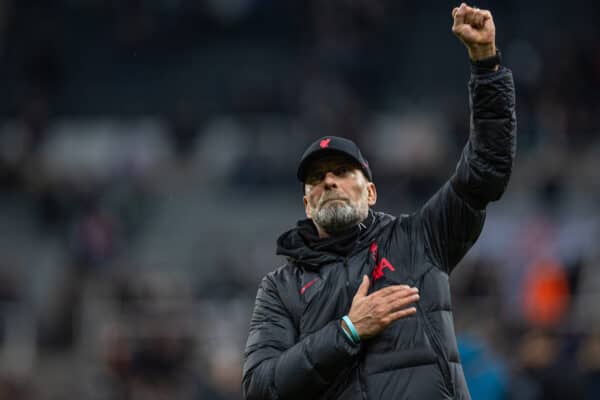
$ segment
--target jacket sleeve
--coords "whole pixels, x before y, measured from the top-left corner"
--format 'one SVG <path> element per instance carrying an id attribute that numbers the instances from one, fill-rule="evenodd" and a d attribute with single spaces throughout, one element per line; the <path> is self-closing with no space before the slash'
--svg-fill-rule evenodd
<path id="1" fill-rule="evenodd" d="M 282 302 L 271 274 L 266 276 L 262 281 L 257 294 L 246 347 L 242 381 L 244 398 L 248 400 L 287 400 L 316 398 L 325 391 L 342 371 L 351 367 L 360 347 L 354 344 L 344 336 L 339 321 L 332 321 L 319 330 L 299 340 L 297 331 L 292 318 Z"/>
<path id="2" fill-rule="evenodd" d="M 505 190 L 511 174 L 516 148 L 516 126 L 514 85 L 511 71 L 501 66 L 498 71 L 482 75 L 473 74 L 469 83 L 471 116 L 469 140 L 464 148 L 455 172 L 449 180 L 424 206 L 418 214 L 427 250 L 437 264 L 449 273 L 463 257 L 476 240 L 481 232 L 485 216 L 485 209 L 488 203 L 499 199 Z"/>

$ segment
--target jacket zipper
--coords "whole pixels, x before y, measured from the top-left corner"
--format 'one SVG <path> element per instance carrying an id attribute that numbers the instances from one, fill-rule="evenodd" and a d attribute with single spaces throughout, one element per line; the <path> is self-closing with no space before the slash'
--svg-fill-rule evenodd
<path id="1" fill-rule="evenodd" d="M 348 257 L 345 257 L 343 261 L 345 278 L 345 285 L 347 293 L 350 297 L 351 298 L 353 297 L 350 291 L 349 273 L 348 270 Z"/>
<path id="2" fill-rule="evenodd" d="M 425 326 L 426 333 L 432 345 L 437 356 L 437 362 L 443 377 L 445 385 L 449 392 L 451 397 L 454 398 L 454 387 L 452 383 L 451 372 L 450 373 L 449 363 L 448 359 L 442 346 L 434 332 L 432 328 L 429 320 L 427 316 L 420 306 L 416 306 L 423 319 Z"/>
<path id="3" fill-rule="evenodd" d="M 362 400 L 368 400 L 367 394 L 365 389 L 365 385 L 362 378 L 361 367 L 360 359 L 356 361 L 356 373 L 361 392 Z M 350 281 L 349 277 L 348 264 L 348 257 L 345 257 L 343 261 L 345 278 L 345 285 L 347 293 L 352 300 L 353 296 L 351 292 Z"/>

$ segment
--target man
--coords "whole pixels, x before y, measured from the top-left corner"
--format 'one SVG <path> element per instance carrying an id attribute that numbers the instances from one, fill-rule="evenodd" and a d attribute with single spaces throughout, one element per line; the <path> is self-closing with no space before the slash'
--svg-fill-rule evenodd
<path id="1" fill-rule="evenodd" d="M 303 155 L 298 170 L 298 178 L 305 184 L 304 206 L 308 218 L 278 238 L 278 253 L 287 257 L 288 263 L 265 277 L 260 284 L 250 327 L 243 373 L 243 392 L 248 400 L 339 399 L 347 400 L 434 399 L 470 399 L 459 358 L 453 324 L 448 277 L 451 272 L 480 234 L 487 204 L 500 198 L 506 187 L 512 168 L 515 149 L 516 125 L 512 73 L 501 65 L 495 46 L 495 28 L 490 12 L 462 4 L 452 11 L 454 32 L 467 48 L 473 67 L 470 89 L 472 115 L 469 139 L 453 176 L 417 213 L 396 218 L 370 209 L 376 203 L 377 193 L 369 165 L 353 142 L 337 137 L 325 137 L 312 144 Z"/>

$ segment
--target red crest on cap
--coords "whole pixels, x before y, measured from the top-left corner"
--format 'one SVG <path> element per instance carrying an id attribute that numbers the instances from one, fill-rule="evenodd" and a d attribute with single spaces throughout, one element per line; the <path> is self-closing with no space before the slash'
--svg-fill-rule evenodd
<path id="1" fill-rule="evenodd" d="M 320 147 L 322 148 L 326 148 L 328 147 L 331 140 L 331 138 L 327 138 L 320 141 Z"/>

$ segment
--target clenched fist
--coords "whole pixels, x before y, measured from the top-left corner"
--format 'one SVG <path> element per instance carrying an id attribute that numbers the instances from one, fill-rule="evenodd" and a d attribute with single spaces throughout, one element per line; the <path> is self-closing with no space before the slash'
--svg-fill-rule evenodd
<path id="1" fill-rule="evenodd" d="M 389 286 L 368 295 L 368 291 L 370 284 L 369 278 L 365 275 L 362 282 L 355 295 L 348 316 L 355 327 L 361 339 L 367 339 L 378 334 L 394 321 L 412 315 L 416 313 L 416 307 L 407 307 L 419 300 L 418 289 L 404 285 L 399 285 Z M 343 321 L 342 326 L 346 328 Z"/>
<path id="2" fill-rule="evenodd" d="M 495 37 L 495 25 L 490 11 L 471 7 L 463 3 L 458 7 L 454 8 L 452 11 L 453 22 L 452 31 L 464 44 L 467 48 L 470 58 L 475 61 L 491 57 L 496 54 Z"/>

